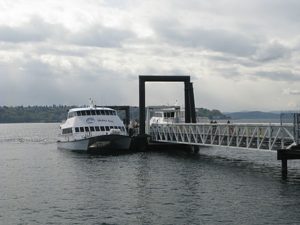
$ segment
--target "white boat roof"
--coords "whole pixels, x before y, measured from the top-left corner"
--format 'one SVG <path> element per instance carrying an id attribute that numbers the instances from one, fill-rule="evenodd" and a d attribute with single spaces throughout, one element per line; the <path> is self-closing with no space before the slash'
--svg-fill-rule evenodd
<path id="1" fill-rule="evenodd" d="M 114 109 L 103 107 L 84 107 L 80 108 L 73 108 L 68 111 L 70 112 L 74 112 L 86 110 L 110 110 L 114 111 Z"/>

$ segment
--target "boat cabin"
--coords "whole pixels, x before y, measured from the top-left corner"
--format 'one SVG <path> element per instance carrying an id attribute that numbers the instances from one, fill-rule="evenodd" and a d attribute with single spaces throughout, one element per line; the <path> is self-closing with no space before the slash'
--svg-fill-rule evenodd
<path id="1" fill-rule="evenodd" d="M 116 115 L 116 111 L 115 110 L 101 109 L 102 110 L 98 109 L 91 109 L 89 110 L 84 110 L 70 111 L 68 114 L 68 118 L 71 118 L 77 116 L 83 116 L 100 115 Z"/>
<path id="2" fill-rule="evenodd" d="M 168 108 L 162 108 L 158 110 L 156 110 L 150 120 L 150 124 L 148 125 L 154 124 L 152 123 L 159 124 L 177 123 L 179 123 L 180 112 L 180 108 L 179 107 L 175 107 L 175 108 L 170 107 Z"/>
<path id="3" fill-rule="evenodd" d="M 93 108 L 78 108 L 70 109 L 67 116 L 67 119 L 64 124 L 61 125 L 61 134 L 69 136 L 70 135 L 74 135 L 75 138 L 81 137 L 83 135 L 87 135 L 91 136 L 98 135 L 105 135 L 113 133 L 117 133 L 119 134 L 126 135 L 127 133 L 123 123 L 118 116 L 115 110 L 108 108 L 99 108 L 97 107 Z"/>

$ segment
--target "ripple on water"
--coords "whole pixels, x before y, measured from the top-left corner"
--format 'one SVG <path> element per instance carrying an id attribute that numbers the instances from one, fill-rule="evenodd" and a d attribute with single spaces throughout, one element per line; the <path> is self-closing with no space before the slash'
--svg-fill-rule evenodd
<path id="1" fill-rule="evenodd" d="M 53 129 L 54 125 L 39 125 L 18 125 L 13 130 L 10 126 L 6 131 L 15 133 L 5 133 L 6 142 L 0 141 L 0 181 L 0 217 L 4 224 L 155 224 L 243 224 L 247 222 L 251 224 L 298 224 L 300 220 L 300 213 L 299 209 L 300 201 L 300 165 L 295 162 L 290 163 L 289 177 L 283 181 L 281 175 L 280 164 L 272 154 L 266 153 L 244 152 L 216 149 L 200 149 L 200 155 L 188 155 L 184 153 L 170 152 L 166 153 L 148 152 L 115 156 L 92 156 L 85 154 L 78 154 L 57 150 L 54 142 L 56 135 Z M 25 127 L 28 133 L 24 136 L 18 134 L 17 130 Z M 9 139 L 20 141 L 15 143 Z M 45 130 L 50 133 L 45 134 Z"/>

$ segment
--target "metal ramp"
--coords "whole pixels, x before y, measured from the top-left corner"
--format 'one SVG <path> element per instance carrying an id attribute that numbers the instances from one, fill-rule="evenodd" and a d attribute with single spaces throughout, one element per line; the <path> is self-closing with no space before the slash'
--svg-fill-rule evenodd
<path id="1" fill-rule="evenodd" d="M 297 141 L 295 137 L 295 124 L 288 124 L 284 125 L 276 124 L 198 124 L 187 124 L 185 123 L 179 124 L 173 123 L 175 124 L 151 124 L 150 131 L 151 140 L 157 142 L 161 142 L 205 146 L 216 146 L 231 147 L 262 150 L 269 150 L 288 149 L 292 146 L 296 145 Z"/>

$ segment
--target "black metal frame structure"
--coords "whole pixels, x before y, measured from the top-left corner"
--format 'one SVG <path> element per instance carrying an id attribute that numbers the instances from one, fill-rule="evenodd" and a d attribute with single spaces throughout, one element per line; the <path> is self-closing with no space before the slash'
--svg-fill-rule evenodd
<path id="1" fill-rule="evenodd" d="M 193 85 L 190 81 L 190 76 L 178 76 L 158 75 L 140 75 L 139 78 L 139 117 L 140 127 L 139 131 L 140 135 L 146 134 L 145 133 L 145 83 L 148 82 L 184 82 L 184 86 L 185 106 L 185 123 L 195 123 L 196 121 L 195 105 L 194 100 Z"/>

